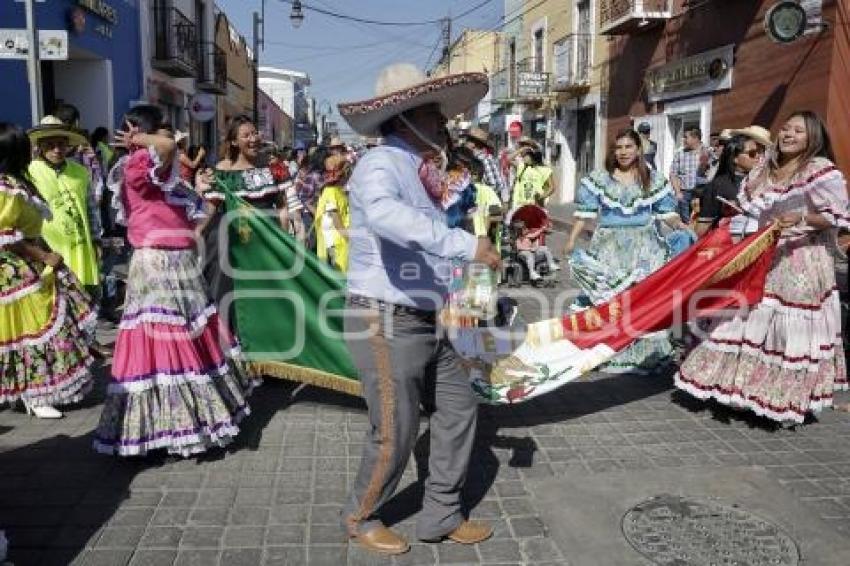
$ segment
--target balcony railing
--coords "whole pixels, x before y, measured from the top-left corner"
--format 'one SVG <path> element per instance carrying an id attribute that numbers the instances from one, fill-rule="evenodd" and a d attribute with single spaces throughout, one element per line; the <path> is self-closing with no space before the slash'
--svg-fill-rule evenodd
<path id="1" fill-rule="evenodd" d="M 554 44 L 554 81 L 553 90 L 564 91 L 587 88 L 590 84 L 591 74 L 591 46 L 592 34 L 588 33 L 569 34 Z"/>
<path id="2" fill-rule="evenodd" d="M 219 94 L 226 94 L 227 90 L 227 63 L 226 54 L 223 49 L 211 42 L 207 42 L 199 44 L 199 59 L 198 88 L 204 91 Z"/>
<path id="3" fill-rule="evenodd" d="M 600 32 L 605 35 L 622 35 L 644 30 L 670 19 L 672 14 L 672 0 L 601 0 L 600 7 Z"/>
<path id="4" fill-rule="evenodd" d="M 196 75 L 198 64 L 198 52 L 196 30 L 195 24 L 185 15 L 166 1 L 156 1 L 153 6 L 153 49 L 152 67 L 175 77 L 191 77 Z"/>

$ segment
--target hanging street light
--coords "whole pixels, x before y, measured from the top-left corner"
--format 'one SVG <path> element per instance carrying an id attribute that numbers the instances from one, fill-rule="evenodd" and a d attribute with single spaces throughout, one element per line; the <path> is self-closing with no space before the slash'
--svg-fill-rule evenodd
<path id="1" fill-rule="evenodd" d="M 292 7 L 290 15 L 290 19 L 294 28 L 299 28 L 303 22 L 304 16 L 301 1 L 299 0 L 294 0 L 292 3 Z"/>

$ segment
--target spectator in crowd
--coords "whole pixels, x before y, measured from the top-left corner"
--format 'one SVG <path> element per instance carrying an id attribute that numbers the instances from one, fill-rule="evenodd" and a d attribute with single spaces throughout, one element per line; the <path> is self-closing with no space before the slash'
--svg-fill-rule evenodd
<path id="1" fill-rule="evenodd" d="M 657 169 L 656 160 L 658 143 L 651 139 L 651 125 L 647 122 L 641 122 L 638 127 L 637 130 L 640 135 L 643 154 L 645 160 L 650 169 L 655 170 Z"/>
<path id="2" fill-rule="evenodd" d="M 482 164 L 483 170 L 482 182 L 497 192 L 500 196 L 503 202 L 507 202 L 510 197 L 507 185 L 504 180 L 498 163 L 494 155 L 494 149 L 488 137 L 487 133 L 483 129 L 476 127 L 472 127 L 466 135 L 466 145 L 474 154 L 478 161 Z"/>
<path id="3" fill-rule="evenodd" d="M 694 190 L 697 185 L 701 170 L 707 166 L 707 152 L 702 143 L 702 133 L 699 127 L 691 126 L 685 129 L 682 147 L 675 154 L 671 165 L 669 178 L 678 200 L 678 211 L 683 223 L 689 223 L 691 218 L 691 204 L 694 197 Z"/>

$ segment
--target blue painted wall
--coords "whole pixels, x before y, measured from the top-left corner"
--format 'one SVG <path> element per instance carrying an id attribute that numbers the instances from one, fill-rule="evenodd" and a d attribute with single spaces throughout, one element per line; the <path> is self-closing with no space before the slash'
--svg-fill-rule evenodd
<path id="1" fill-rule="evenodd" d="M 36 4 L 36 24 L 39 29 L 68 30 L 70 44 L 87 50 L 112 61 L 114 104 L 114 119 L 113 126 L 117 124 L 131 101 L 140 99 L 142 94 L 143 72 L 141 54 L 139 14 L 139 0 L 105 0 L 107 4 L 116 10 L 118 15 L 118 25 L 112 25 L 94 13 L 84 10 L 86 17 L 85 30 L 79 34 L 72 30 L 69 17 L 71 10 L 78 5 L 77 0 L 48 0 Z M 24 126 L 30 126 L 29 90 L 25 61 L 0 60 L 0 121 L 9 121 Z M 0 1 L 0 28 L 26 28 L 24 5 L 13 0 Z M 104 24 L 112 30 L 112 37 L 108 38 L 97 31 L 96 27 Z M 56 95 L 61 98 L 61 91 Z"/>

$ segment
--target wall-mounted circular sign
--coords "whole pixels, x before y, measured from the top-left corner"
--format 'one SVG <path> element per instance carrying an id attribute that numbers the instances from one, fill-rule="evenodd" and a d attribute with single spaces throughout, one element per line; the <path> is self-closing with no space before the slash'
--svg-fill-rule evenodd
<path id="1" fill-rule="evenodd" d="M 805 9 L 797 2 L 793 0 L 782 0 L 771 7 L 766 13 L 764 22 L 766 33 L 771 40 L 778 43 L 791 43 L 803 35 L 807 26 L 807 15 Z"/>
<path id="2" fill-rule="evenodd" d="M 206 122 L 212 120 L 215 115 L 216 109 L 215 100 L 212 96 L 205 93 L 197 93 L 190 99 L 189 106 L 189 112 L 191 117 L 198 122 Z"/>

